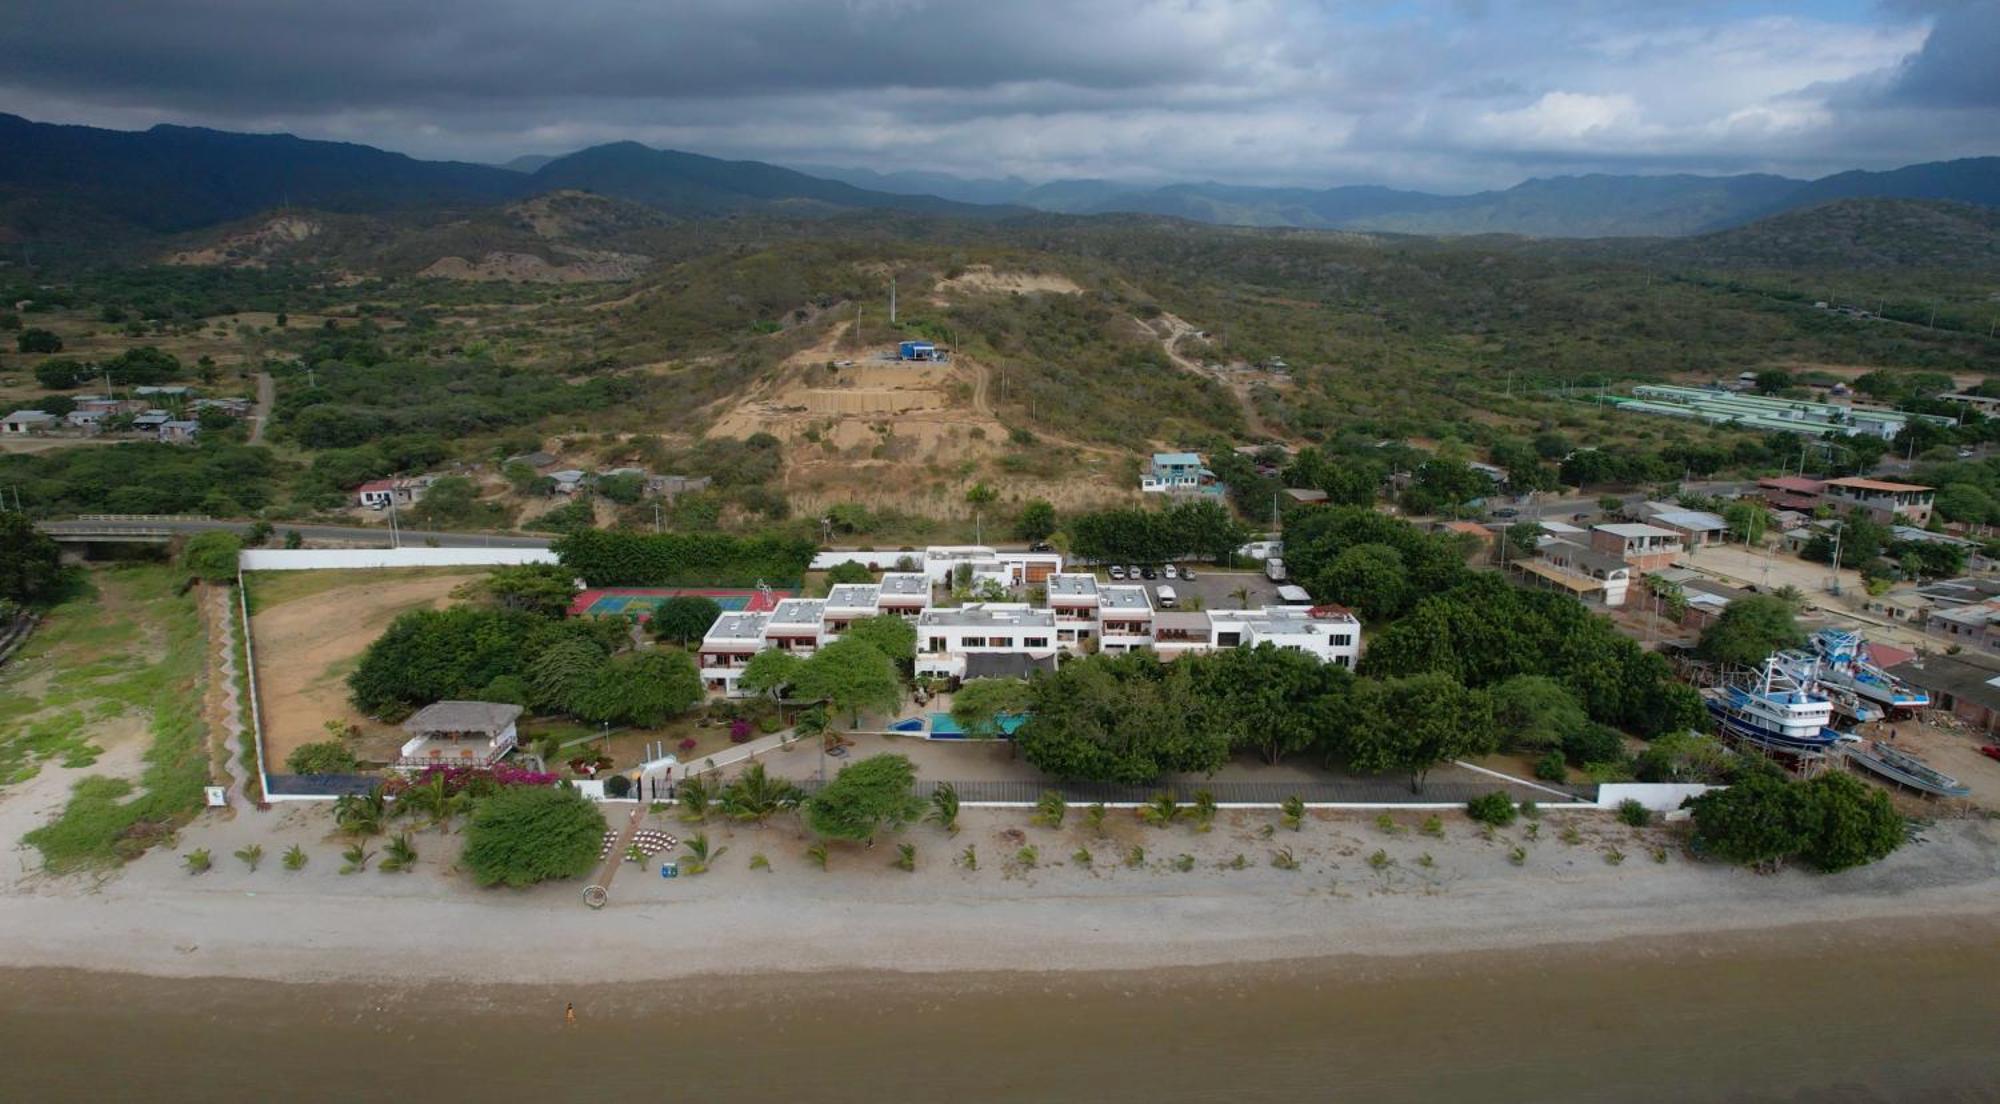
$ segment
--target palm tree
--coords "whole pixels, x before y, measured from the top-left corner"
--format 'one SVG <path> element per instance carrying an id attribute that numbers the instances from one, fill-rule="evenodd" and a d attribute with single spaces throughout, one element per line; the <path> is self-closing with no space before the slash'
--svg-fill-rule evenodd
<path id="1" fill-rule="evenodd" d="M 697 833 L 684 843 L 689 856 L 680 863 L 681 872 L 691 876 L 706 872 L 712 862 L 720 858 L 727 850 L 726 846 L 712 846 L 709 840 L 704 833 Z"/>
<path id="2" fill-rule="evenodd" d="M 1281 804 L 1282 819 L 1285 826 L 1295 831 L 1300 830 L 1306 810 L 1304 802 L 1297 795 L 1286 797 Z"/>
<path id="3" fill-rule="evenodd" d="M 287 870 L 296 871 L 302 869 L 308 861 L 307 853 L 298 845 L 294 844 L 282 855 L 282 863 Z"/>
<path id="4" fill-rule="evenodd" d="M 253 843 L 234 851 L 234 856 L 247 864 L 251 872 L 255 872 L 264 854 L 262 845 Z"/>
<path id="5" fill-rule="evenodd" d="M 949 833 L 955 835 L 958 830 L 957 819 L 959 813 L 960 803 L 955 787 L 951 782 L 938 782 L 930 798 L 932 808 L 926 818 L 937 823 Z"/>
<path id="6" fill-rule="evenodd" d="M 1197 792 L 1194 799 L 1194 814 L 1198 832 L 1208 832 L 1212 827 L 1212 823 L 1217 812 L 1217 803 L 1212 793 L 1205 789 Z"/>
<path id="7" fill-rule="evenodd" d="M 357 836 L 370 836 L 381 833 L 387 810 L 386 800 L 379 786 L 365 795 L 343 795 L 336 800 L 335 811 L 336 823 L 344 833 Z"/>
<path id="8" fill-rule="evenodd" d="M 193 850 L 184 856 L 184 864 L 190 874 L 201 874 L 207 872 L 212 864 L 211 852 L 205 848 Z"/>
<path id="9" fill-rule="evenodd" d="M 1140 818 L 1158 827 L 1168 827 L 1180 814 L 1181 810 L 1173 795 L 1167 792 L 1160 792 L 1138 810 Z"/>
<path id="10" fill-rule="evenodd" d="M 1037 812 L 1034 819 L 1038 823 L 1051 828 L 1060 828 L 1066 815 L 1066 800 L 1060 792 L 1055 790 L 1045 790 L 1038 801 Z"/>
<path id="11" fill-rule="evenodd" d="M 1230 596 L 1238 602 L 1241 609 L 1247 609 L 1250 597 L 1250 590 L 1245 586 L 1238 586 L 1230 592 Z"/>
<path id="12" fill-rule="evenodd" d="M 762 762 L 753 762 L 721 791 L 720 804 L 724 813 L 734 819 L 761 823 L 773 814 L 796 807 L 803 801 L 803 791 L 789 780 L 770 778 Z"/>
<path id="13" fill-rule="evenodd" d="M 384 872 L 407 872 L 413 869 L 418 857 L 417 852 L 412 843 L 409 835 L 406 831 L 391 839 L 385 847 L 384 857 L 378 868 Z"/>
<path id="14" fill-rule="evenodd" d="M 683 821 L 691 823 L 699 823 L 706 819 L 712 797 L 710 787 L 704 776 L 697 775 L 684 780 L 678 787 L 678 796 L 682 809 L 680 816 Z"/>

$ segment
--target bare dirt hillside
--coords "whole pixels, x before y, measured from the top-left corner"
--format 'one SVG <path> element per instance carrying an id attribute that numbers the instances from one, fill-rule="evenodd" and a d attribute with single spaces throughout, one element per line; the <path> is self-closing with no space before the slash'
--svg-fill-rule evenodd
<path id="1" fill-rule="evenodd" d="M 784 490 L 808 511 L 833 502 L 855 502 L 931 515 L 961 510 L 964 484 L 975 479 L 986 481 L 1007 497 L 1045 498 L 1063 507 L 1097 504 L 1129 495 L 1116 451 L 1040 435 L 1029 445 L 1017 444 L 993 410 L 994 371 L 972 358 L 959 356 L 944 364 L 895 362 L 893 345 L 847 349 L 845 324 L 832 328 L 821 342 L 788 358 L 781 369 L 721 404 L 709 434 L 741 438 L 762 432 L 780 438 L 787 458 Z M 1028 462 L 1002 463 L 1010 452 L 1065 453 L 1060 470 L 1039 472 Z"/>

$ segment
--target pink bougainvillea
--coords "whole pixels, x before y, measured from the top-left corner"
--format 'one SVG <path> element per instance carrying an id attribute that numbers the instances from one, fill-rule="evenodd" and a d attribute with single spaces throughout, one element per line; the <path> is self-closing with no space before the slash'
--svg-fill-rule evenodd
<path id="1" fill-rule="evenodd" d="M 678 749 L 684 753 L 691 752 L 698 746 L 697 741 L 692 738 L 684 738 L 678 742 Z"/>
<path id="2" fill-rule="evenodd" d="M 740 744 L 748 741 L 752 737 L 753 727 L 747 719 L 737 718 L 730 722 L 729 729 L 729 737 L 732 743 Z"/>

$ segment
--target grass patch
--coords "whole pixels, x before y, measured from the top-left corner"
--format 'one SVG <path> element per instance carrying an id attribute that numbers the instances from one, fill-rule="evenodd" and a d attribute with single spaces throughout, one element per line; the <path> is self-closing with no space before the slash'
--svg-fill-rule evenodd
<path id="1" fill-rule="evenodd" d="M 117 864 L 168 838 L 200 805 L 209 770 L 206 727 L 201 718 L 200 686 L 207 644 L 192 594 L 176 594 L 174 572 L 162 566 L 114 568 L 96 575 L 97 591 L 62 604 L 50 615 L 50 631 L 34 658 L 47 661 L 53 671 L 38 706 L 62 710 L 0 736 L 0 748 L 17 748 L 43 759 L 60 756 L 67 765 L 88 765 L 98 753 L 85 734 L 86 717 L 101 718 L 128 711 L 148 716 L 152 742 L 139 783 L 93 775 L 77 783 L 64 810 L 54 821 L 25 835 L 24 841 L 40 849 L 47 869 L 63 872 Z M 16 691 L 38 662 L 13 667 L 0 691 Z M 100 652 L 119 642 L 128 650 L 119 655 Z"/>
<path id="2" fill-rule="evenodd" d="M 433 577 L 485 574 L 480 567 L 443 566 L 424 568 L 389 568 L 350 570 L 262 571 L 244 573 L 243 578 L 253 612 L 263 612 L 281 604 L 339 589 L 362 587 Z"/>

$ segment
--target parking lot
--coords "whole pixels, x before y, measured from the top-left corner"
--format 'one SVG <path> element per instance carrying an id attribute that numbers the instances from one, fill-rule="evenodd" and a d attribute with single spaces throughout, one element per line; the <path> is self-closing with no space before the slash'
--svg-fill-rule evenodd
<path id="1" fill-rule="evenodd" d="M 1276 583 L 1269 580 L 1260 571 L 1221 571 L 1197 564 L 1195 580 L 1156 578 L 1152 580 L 1112 580 L 1101 567 L 1096 573 L 1100 584 L 1120 585 L 1136 583 L 1147 587 L 1151 595 L 1159 585 L 1172 586 L 1177 595 L 1182 609 L 1222 609 L 1251 608 L 1277 604 Z M 1246 602 L 1237 593 L 1239 589 L 1245 592 Z"/>

